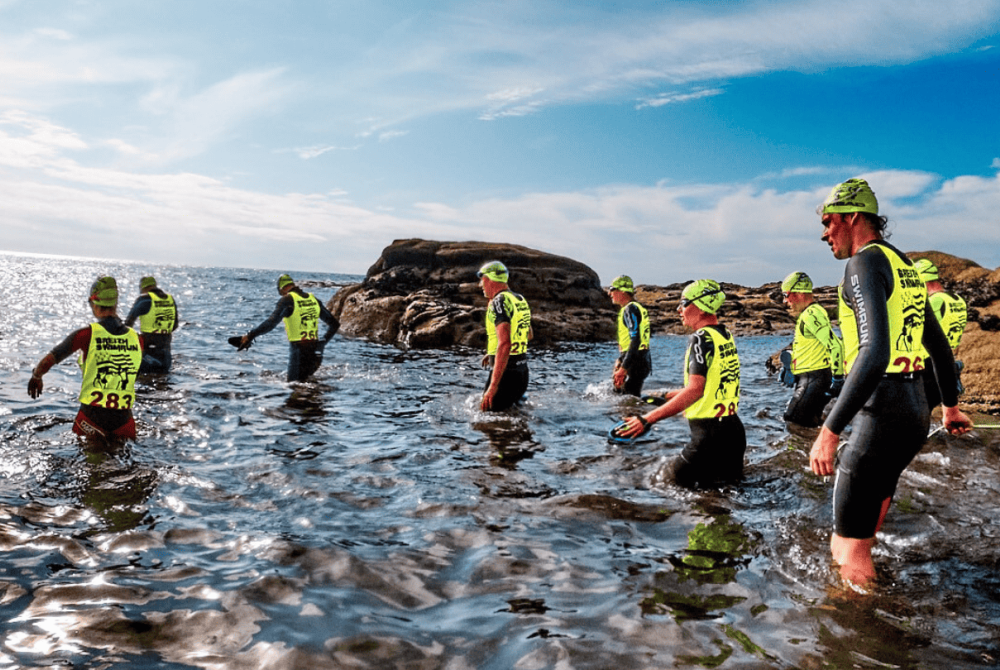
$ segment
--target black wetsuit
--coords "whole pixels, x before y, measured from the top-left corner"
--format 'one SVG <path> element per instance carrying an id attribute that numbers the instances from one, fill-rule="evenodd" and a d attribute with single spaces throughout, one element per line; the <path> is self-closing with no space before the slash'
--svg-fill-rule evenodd
<path id="1" fill-rule="evenodd" d="M 816 370 L 795 375 L 795 388 L 783 414 L 784 421 L 794 423 L 804 427 L 813 428 L 820 426 L 822 422 L 822 413 L 830 397 L 829 393 L 832 381 L 832 373 L 829 367 L 822 370 Z"/>
<path id="2" fill-rule="evenodd" d="M 529 381 L 529 373 L 527 353 L 515 354 L 511 353 L 508 357 L 507 364 L 491 403 L 491 411 L 501 411 L 509 408 L 522 399 L 527 389 Z M 504 298 L 504 292 L 500 292 L 492 299 L 488 308 L 494 315 L 493 326 L 504 323 L 510 324 L 511 330 L 511 338 L 515 336 L 514 329 L 518 326 L 513 322 L 515 315 L 511 310 L 512 305 Z M 484 392 L 488 389 L 492 380 L 492 366 L 495 361 L 494 357 L 484 388 Z M 521 295 L 513 294 L 522 299 Z"/>
<path id="3" fill-rule="evenodd" d="M 621 318 L 630 335 L 630 343 L 628 349 L 621 352 L 618 359 L 620 366 L 627 371 L 626 379 L 622 388 L 617 390 L 622 393 L 638 397 L 641 396 L 644 381 L 650 375 L 652 368 L 651 355 L 648 348 L 641 349 L 642 339 L 641 332 L 643 316 L 638 304 L 633 301 L 622 308 Z"/>
<path id="4" fill-rule="evenodd" d="M 340 328 L 340 322 L 329 311 L 321 301 L 317 300 L 320 309 L 319 317 L 329 327 L 322 340 L 305 340 L 297 342 L 289 342 L 289 356 L 287 374 L 287 382 L 305 381 L 316 372 L 322 363 L 323 349 Z M 247 337 L 251 340 L 274 329 L 283 319 L 292 315 L 294 311 L 294 300 L 290 292 L 280 298 L 271 316 L 266 320 L 248 333 Z M 293 290 L 303 297 L 309 295 L 298 289 Z"/>
<path id="5" fill-rule="evenodd" d="M 834 531 L 844 538 L 865 539 L 874 537 L 883 501 L 893 496 L 901 473 L 919 452 L 927 438 L 929 417 L 921 372 L 887 373 L 892 348 L 889 314 L 887 303 L 896 285 L 890 263 L 881 251 L 869 246 L 848 260 L 843 287 L 852 287 L 843 291 L 845 301 L 853 311 L 859 334 L 858 353 L 841 392 L 824 425 L 835 434 L 841 434 L 849 422 L 853 425 L 848 443 L 838 452 L 834 499 Z M 957 403 L 953 358 L 948 341 L 926 302 L 922 341 L 938 372 L 938 386 L 948 407 Z M 886 243 L 880 242 L 887 250 L 905 260 L 905 255 Z"/>
<path id="6" fill-rule="evenodd" d="M 670 460 L 661 471 L 660 478 L 688 488 L 708 487 L 737 482 L 742 478 L 745 452 L 747 446 L 745 428 L 737 413 L 716 418 L 692 418 L 688 420 L 692 439 L 679 455 Z M 711 338 L 700 330 L 689 339 L 689 352 L 698 352 L 688 356 L 688 374 L 708 377 L 715 353 L 715 345 Z M 707 327 L 726 333 L 723 325 Z M 705 394 L 714 393 L 714 390 L 706 387 Z"/>
<path id="7" fill-rule="evenodd" d="M 149 333 L 143 332 L 143 339 L 144 343 L 143 358 L 139 373 L 163 373 L 168 372 L 172 364 L 172 354 L 171 350 L 172 338 L 172 333 Z M 152 299 L 148 294 L 139 295 L 125 320 L 125 325 L 131 327 L 137 319 L 149 313 L 153 306 Z M 149 290 L 162 299 L 167 298 L 167 294 L 162 289 L 154 288 Z M 179 316 L 177 312 L 176 302 L 174 302 L 174 320 L 175 328 L 179 321 Z"/>

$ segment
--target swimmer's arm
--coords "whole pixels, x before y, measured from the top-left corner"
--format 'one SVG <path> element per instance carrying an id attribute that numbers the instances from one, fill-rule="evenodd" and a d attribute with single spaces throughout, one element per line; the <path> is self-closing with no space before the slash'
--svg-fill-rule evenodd
<path id="1" fill-rule="evenodd" d="M 294 309 L 294 304 L 291 295 L 284 295 L 278 302 L 275 309 L 268 319 L 246 334 L 243 339 L 250 341 L 272 330 L 285 318 L 291 315 Z"/>
<path id="2" fill-rule="evenodd" d="M 339 330 L 341 323 L 328 309 L 320 300 L 319 304 L 320 308 L 320 317 L 323 322 L 327 324 L 328 328 L 323 340 L 329 342 Z"/>
<path id="3" fill-rule="evenodd" d="M 623 420 L 629 425 L 626 430 L 619 430 L 618 434 L 624 437 L 630 437 L 641 434 L 646 425 L 655 423 L 663 419 L 679 414 L 703 396 L 706 382 L 706 377 L 702 375 L 689 375 L 688 383 L 684 388 L 666 393 L 667 402 L 651 411 L 640 417 L 636 416 L 628 417 Z"/>
<path id="4" fill-rule="evenodd" d="M 124 325 L 131 327 L 137 319 L 139 317 L 149 312 L 152 305 L 152 301 L 148 294 L 137 298 L 124 322 Z"/>
<path id="5" fill-rule="evenodd" d="M 498 343 L 490 378 L 490 383 L 483 395 L 481 402 L 481 409 L 485 411 L 491 409 L 493 399 L 498 391 L 499 385 L 508 363 L 511 346 L 510 331 L 511 327 L 509 322 L 496 323 L 496 330 Z"/>
<path id="6" fill-rule="evenodd" d="M 668 392 L 665 396 L 667 402 L 641 417 L 629 417 L 624 420 L 629 424 L 627 429 L 618 433 L 626 438 L 639 434 L 645 429 L 645 425 L 679 414 L 703 396 L 708 372 L 714 352 L 714 343 L 709 335 L 698 330 L 689 340 L 689 353 L 689 363 L 687 384 L 681 389 Z"/>
<path id="7" fill-rule="evenodd" d="M 950 345 L 939 323 L 934 315 L 933 308 L 928 300 L 925 311 L 925 319 L 922 343 L 933 363 L 934 371 L 941 396 L 943 405 L 947 407 L 954 407 L 958 401 L 954 359 Z"/>
<path id="8" fill-rule="evenodd" d="M 851 299 L 859 334 L 867 331 L 868 336 L 860 342 L 858 355 L 842 390 L 824 425 L 829 431 L 838 436 L 868 400 L 880 382 L 888 366 L 891 346 L 887 305 L 888 289 L 892 281 L 891 268 L 885 255 L 873 249 L 874 253 L 863 252 L 849 259 L 845 275 L 844 296 L 853 294 L 856 286 L 858 299 Z"/>
<path id="9" fill-rule="evenodd" d="M 41 359 L 33 370 L 28 386 L 28 393 L 31 398 L 39 397 L 43 389 L 42 377 L 55 365 L 69 357 L 75 351 L 87 351 L 90 343 L 91 328 L 87 327 L 76 331 L 67 337 Z"/>

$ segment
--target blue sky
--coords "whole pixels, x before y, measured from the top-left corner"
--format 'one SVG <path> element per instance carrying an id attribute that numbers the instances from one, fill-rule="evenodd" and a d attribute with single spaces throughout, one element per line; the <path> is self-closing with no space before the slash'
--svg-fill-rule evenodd
<path id="1" fill-rule="evenodd" d="M 804 269 L 820 284 L 836 283 L 843 269 L 822 242 L 815 208 L 834 184 L 852 176 L 867 176 L 893 226 L 892 241 L 904 250 L 942 250 L 995 269 L 1000 263 L 1000 8 L 998 0 L 893 1 L 577 2 L 543 0 L 383 2 L 124 0 L 0 0 L 0 250 L 185 264 L 364 273 L 391 240 L 412 237 L 516 243 L 583 261 L 606 281 L 624 272 L 640 283 L 666 284 L 705 276 L 755 286 Z"/>

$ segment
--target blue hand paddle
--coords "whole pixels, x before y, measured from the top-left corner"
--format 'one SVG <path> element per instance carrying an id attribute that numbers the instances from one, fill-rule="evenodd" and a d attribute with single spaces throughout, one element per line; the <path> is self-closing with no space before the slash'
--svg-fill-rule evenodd
<path id="1" fill-rule="evenodd" d="M 649 432 L 650 428 L 650 424 L 639 417 L 643 424 L 643 428 L 641 432 L 631 437 L 625 437 L 619 433 L 628 428 L 628 422 L 624 420 L 618 422 L 608 431 L 608 440 L 613 443 L 622 444 L 629 444 L 633 443 L 640 437 Z"/>

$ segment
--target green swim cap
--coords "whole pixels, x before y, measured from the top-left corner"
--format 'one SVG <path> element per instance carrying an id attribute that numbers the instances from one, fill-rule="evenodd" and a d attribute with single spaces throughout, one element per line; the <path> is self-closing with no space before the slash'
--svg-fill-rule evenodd
<path id="1" fill-rule="evenodd" d="M 147 276 L 140 279 L 140 290 L 144 290 L 150 288 L 156 287 L 157 283 L 155 278 L 152 276 Z"/>
<path id="2" fill-rule="evenodd" d="M 626 275 L 620 275 L 613 280 L 610 287 L 611 290 L 618 290 L 627 293 L 634 293 L 634 285 L 632 279 Z"/>
<path id="3" fill-rule="evenodd" d="M 805 272 L 797 271 L 787 276 L 782 282 L 781 287 L 782 292 L 787 293 L 811 293 L 813 289 L 813 284 L 811 278 Z"/>
<path id="4" fill-rule="evenodd" d="M 924 282 L 935 281 L 939 281 L 939 274 L 938 269 L 934 263 L 928 259 L 923 258 L 916 261 L 915 260 L 914 267 L 918 272 L 921 278 Z"/>
<path id="5" fill-rule="evenodd" d="M 821 214 L 863 212 L 878 215 L 878 205 L 876 197 L 866 180 L 858 178 L 853 178 L 835 186 L 821 206 Z"/>
<path id="6" fill-rule="evenodd" d="M 294 284 L 294 280 L 287 274 L 282 274 L 277 281 L 277 287 L 279 291 L 285 287 Z"/>
<path id="7" fill-rule="evenodd" d="M 682 303 L 693 303 L 704 312 L 715 315 L 724 302 L 726 297 L 717 281 L 706 279 L 700 279 L 689 284 L 682 292 Z"/>
<path id="8" fill-rule="evenodd" d="M 500 261 L 491 261 L 482 266 L 476 274 L 480 278 L 485 276 L 494 281 L 501 283 L 507 283 L 509 276 L 506 266 Z"/>
<path id="9" fill-rule="evenodd" d="M 94 281 L 90 289 L 89 300 L 93 305 L 104 307 L 115 307 L 118 303 L 118 291 L 116 281 L 113 277 L 107 276 L 103 276 Z"/>

